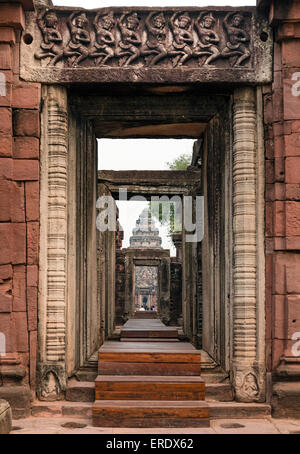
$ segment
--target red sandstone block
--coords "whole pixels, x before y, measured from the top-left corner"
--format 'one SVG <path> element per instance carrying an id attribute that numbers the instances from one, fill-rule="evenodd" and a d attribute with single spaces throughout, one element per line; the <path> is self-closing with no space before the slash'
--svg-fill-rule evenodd
<path id="1" fill-rule="evenodd" d="M 14 160 L 13 165 L 13 178 L 14 180 L 23 181 L 38 180 L 39 178 L 39 162 L 36 160 Z"/>
<path id="2" fill-rule="evenodd" d="M 282 339 L 273 339 L 272 344 L 272 369 L 275 370 L 278 366 L 282 357 L 284 352 L 285 346 L 286 341 Z"/>
<path id="3" fill-rule="evenodd" d="M 272 123 L 273 121 L 273 113 L 274 115 L 273 108 L 273 102 L 272 95 L 270 94 L 268 94 L 264 96 L 264 121 L 267 125 L 267 123 Z"/>
<path id="4" fill-rule="evenodd" d="M 14 265 L 21 264 L 25 264 L 26 262 L 26 224 L 24 223 L 12 223 L 11 226 L 13 242 L 11 246 L 12 248 L 12 262 Z"/>
<path id="5" fill-rule="evenodd" d="M 274 158 L 274 143 L 273 139 L 270 139 L 265 141 L 265 146 L 266 158 L 269 159 L 269 160 Z"/>
<path id="6" fill-rule="evenodd" d="M 300 67 L 300 60 L 299 45 L 299 41 L 297 40 L 289 40 L 287 41 L 283 41 L 282 44 L 281 48 L 282 54 L 282 61 L 283 65 L 291 67 Z"/>
<path id="7" fill-rule="evenodd" d="M 285 337 L 285 301 L 286 297 L 283 295 L 274 295 L 273 297 L 274 309 L 273 317 L 274 317 L 273 321 L 274 329 L 274 336 L 279 339 L 284 339 Z"/>
<path id="8" fill-rule="evenodd" d="M 287 306 L 286 310 L 287 314 L 287 338 L 291 340 L 293 336 L 296 332 L 300 332 L 300 295 L 288 295 L 287 298 Z M 298 269 L 298 271 L 298 278 L 299 280 L 299 275 L 300 273 Z"/>
<path id="9" fill-rule="evenodd" d="M 293 265 L 286 265 L 286 285 L 287 293 L 300 294 L 300 268 L 296 267 Z"/>
<path id="10" fill-rule="evenodd" d="M 27 264 L 30 265 L 37 265 L 38 263 L 38 258 L 39 236 L 39 223 L 37 222 L 28 222 L 27 225 Z"/>
<path id="11" fill-rule="evenodd" d="M 37 358 L 37 331 L 30 331 L 29 334 L 29 341 L 30 355 L 29 359 L 30 369 L 30 385 L 31 389 L 36 390 L 36 378 Z"/>
<path id="12" fill-rule="evenodd" d="M 300 236 L 300 202 L 286 202 L 286 235 L 289 236 Z"/>
<path id="13" fill-rule="evenodd" d="M 28 329 L 29 331 L 33 331 L 37 330 L 37 287 L 28 287 L 27 290 L 27 302 L 28 322 Z"/>
<path id="14" fill-rule="evenodd" d="M 274 71 L 280 71 L 282 67 L 281 58 L 281 44 L 276 42 L 274 42 L 274 61 L 273 63 L 274 67 Z"/>
<path id="15" fill-rule="evenodd" d="M 0 222 L 10 221 L 11 219 L 11 212 L 10 214 L 11 206 L 10 208 L 11 200 L 11 188 L 12 182 L 7 180 L 0 180 Z M 1 159 L 0 161 L 0 166 L 1 164 Z"/>
<path id="16" fill-rule="evenodd" d="M 285 162 L 286 182 L 287 183 L 300 183 L 300 157 L 288 157 Z"/>
<path id="17" fill-rule="evenodd" d="M 272 87 L 273 91 L 277 90 L 282 89 L 282 71 L 274 71 L 273 74 L 273 82 Z"/>
<path id="18" fill-rule="evenodd" d="M 286 237 L 285 240 L 285 250 L 298 251 L 300 251 L 300 236 L 294 236 L 292 237 Z"/>
<path id="19" fill-rule="evenodd" d="M 12 136 L 10 135 L 6 136 L 0 135 L 0 157 L 11 157 L 12 155 Z"/>
<path id="20" fill-rule="evenodd" d="M 9 27 L 0 27 L 0 43 L 6 43 L 11 45 L 15 45 L 16 43 L 16 38 L 15 33 L 13 28 Z"/>
<path id="21" fill-rule="evenodd" d="M 272 97 L 273 117 L 273 121 L 276 122 L 280 122 L 282 121 L 283 113 L 283 89 L 279 89 L 275 90 Z"/>
<path id="22" fill-rule="evenodd" d="M 292 133 L 292 134 L 284 136 L 285 151 L 285 155 L 288 156 L 300 156 L 300 133 Z"/>
<path id="23" fill-rule="evenodd" d="M 39 112 L 36 110 L 32 110 L 20 109 L 14 111 L 13 118 L 14 136 L 22 136 L 39 137 L 40 133 L 40 125 Z"/>
<path id="24" fill-rule="evenodd" d="M 285 123 L 289 123 L 290 131 L 290 133 L 300 133 L 300 120 L 293 120 L 295 121 L 287 122 Z M 286 132 L 285 134 L 287 134 Z"/>
<path id="25" fill-rule="evenodd" d="M 26 182 L 25 184 L 26 200 L 26 220 L 29 221 L 38 221 L 39 219 L 39 182 Z"/>
<path id="26" fill-rule="evenodd" d="M 274 135 L 274 157 L 276 158 L 280 158 L 284 156 L 284 136 L 280 135 Z"/>
<path id="27" fill-rule="evenodd" d="M 266 183 L 274 183 L 275 179 L 274 172 L 274 159 L 267 159 L 265 163 L 265 173 Z"/>
<path id="28" fill-rule="evenodd" d="M 17 312 L 22 311 L 26 311 L 26 282 L 25 265 L 18 265 L 13 267 L 13 311 Z"/>
<path id="29" fill-rule="evenodd" d="M 16 337 L 16 350 L 19 352 L 28 352 L 29 348 L 28 347 L 28 334 L 27 317 L 27 313 L 25 312 L 14 312 L 12 313 L 15 324 L 15 329 L 16 329 L 15 333 Z"/>
<path id="30" fill-rule="evenodd" d="M 285 202 L 279 201 L 275 201 L 274 204 L 274 227 L 273 225 L 274 236 L 285 236 Z"/>
<path id="31" fill-rule="evenodd" d="M 35 265 L 28 265 L 27 268 L 27 285 L 31 287 L 37 287 L 38 283 L 38 267 Z"/>
<path id="32" fill-rule="evenodd" d="M 8 283 L 2 284 L 0 282 L 0 313 L 10 313 L 12 310 L 12 297 L 9 293 L 10 290 L 11 292 L 11 288 L 8 287 Z M 1 331 L 1 324 L 0 326 L 0 333 Z"/>
<path id="33" fill-rule="evenodd" d="M 286 199 L 285 188 L 286 190 L 286 185 L 283 183 L 275 183 L 274 186 L 274 194 L 275 200 L 284 200 Z"/>
<path id="34" fill-rule="evenodd" d="M 275 181 L 278 182 L 284 182 L 285 172 L 285 160 L 282 158 L 275 158 L 274 161 L 274 165 Z"/>
<path id="35" fill-rule="evenodd" d="M 13 63 L 12 58 L 12 50 L 10 45 L 1 43 L 0 46 L 0 70 L 11 70 L 12 68 Z"/>
<path id="36" fill-rule="evenodd" d="M 0 135 L 5 135 L 7 136 L 12 134 L 12 118 L 11 109 L 9 108 L 1 107 L 0 110 Z"/>
<path id="37" fill-rule="evenodd" d="M 272 237 L 273 235 L 273 202 L 266 202 L 265 207 L 265 226 L 266 236 L 268 237 Z"/>
<path id="38" fill-rule="evenodd" d="M 4 280 L 11 279 L 13 276 L 13 270 L 11 265 L 1 265 L 0 268 L 0 280 Z"/>
<path id="39" fill-rule="evenodd" d="M 0 223 L 0 264 L 7 264 L 11 263 L 12 259 L 13 251 L 13 244 L 12 239 L 13 237 L 12 232 L 11 223 Z"/>
<path id="40" fill-rule="evenodd" d="M 0 3 L 0 27 L 11 27 L 22 30 L 25 28 L 25 17 L 22 5 L 19 3 L 12 3 L 6 2 L 8 3 Z"/>
<path id="41" fill-rule="evenodd" d="M 267 202 L 273 201 L 275 200 L 274 189 L 275 185 L 273 184 L 266 184 L 266 188 L 265 199 Z"/>
<path id="42" fill-rule="evenodd" d="M 11 187 L 11 204 L 10 208 L 11 216 L 11 220 L 14 222 L 24 222 L 25 220 L 25 204 L 24 187 L 24 183 L 18 182 L 12 182 Z"/>
<path id="43" fill-rule="evenodd" d="M 5 158 L 1 157 L 0 160 L 0 179 L 8 180 L 12 179 L 12 170 L 13 160 L 9 158 Z"/>
<path id="44" fill-rule="evenodd" d="M 40 84 L 26 83 L 19 85 L 14 85 L 12 95 L 12 108 L 29 109 L 39 109 L 40 103 Z"/>
<path id="45" fill-rule="evenodd" d="M 13 155 L 14 159 L 38 159 L 39 157 L 39 139 L 38 139 L 34 137 L 15 137 L 14 140 Z"/>
<path id="46" fill-rule="evenodd" d="M 283 83 L 284 101 L 284 120 L 295 120 L 300 119 L 300 88 L 296 86 L 297 80 L 284 79 Z"/>
<path id="47" fill-rule="evenodd" d="M 300 200 L 300 184 L 286 184 L 285 187 L 286 199 L 289 200 Z"/>

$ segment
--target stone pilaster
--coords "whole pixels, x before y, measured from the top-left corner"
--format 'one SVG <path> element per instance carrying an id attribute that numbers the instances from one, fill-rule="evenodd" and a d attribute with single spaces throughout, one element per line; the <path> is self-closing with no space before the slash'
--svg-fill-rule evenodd
<path id="1" fill-rule="evenodd" d="M 259 357 L 258 342 L 258 323 L 257 316 L 258 312 L 257 283 L 257 222 L 256 149 L 257 145 L 256 106 L 254 90 L 249 87 L 235 90 L 233 109 L 233 245 L 234 256 L 233 265 L 233 380 L 236 396 L 236 400 L 245 402 L 260 401 L 264 400 L 264 361 Z"/>
<path id="2" fill-rule="evenodd" d="M 40 260 L 39 330 L 39 398 L 46 400 L 56 400 L 61 398 L 66 382 L 65 362 L 66 354 L 66 316 L 67 294 L 67 175 L 67 135 L 68 131 L 67 104 L 66 88 L 50 86 L 44 88 L 43 98 L 44 104 L 42 115 L 41 180 L 41 197 L 40 216 L 45 221 L 41 223 Z"/>

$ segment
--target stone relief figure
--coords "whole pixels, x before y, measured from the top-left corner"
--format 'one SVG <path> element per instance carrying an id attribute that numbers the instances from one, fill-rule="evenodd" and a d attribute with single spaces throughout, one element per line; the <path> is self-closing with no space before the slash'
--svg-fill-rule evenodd
<path id="1" fill-rule="evenodd" d="M 122 14 L 118 22 L 119 27 L 121 32 L 121 40 L 119 44 L 119 48 L 117 51 L 117 56 L 126 58 L 119 60 L 120 65 L 124 66 L 128 66 L 136 59 L 141 56 L 141 51 L 140 47 L 142 42 L 141 37 L 141 33 L 139 29 L 140 23 L 140 19 L 135 11 L 132 13 Z"/>
<path id="2" fill-rule="evenodd" d="M 170 20 L 170 23 L 173 35 L 173 40 L 172 47 L 169 51 L 169 55 L 175 56 L 173 62 L 173 66 L 182 66 L 187 60 L 193 56 L 193 51 L 192 47 L 194 43 L 193 31 L 193 21 L 187 12 L 180 13 L 177 12 L 173 14 Z"/>
<path id="3" fill-rule="evenodd" d="M 112 31 L 115 25 L 114 12 L 104 13 L 98 12 L 93 22 L 96 32 L 96 41 L 90 53 L 90 57 L 96 58 L 95 63 L 98 65 L 104 65 L 109 59 L 113 58 L 115 53 L 114 50 L 115 41 L 115 37 Z"/>
<path id="4" fill-rule="evenodd" d="M 59 383 L 55 374 L 51 371 L 49 371 L 46 376 L 44 380 L 43 387 L 41 394 L 42 398 L 47 398 L 49 401 L 51 398 L 55 399 L 60 393 L 60 388 Z"/>
<path id="5" fill-rule="evenodd" d="M 250 397 L 255 397 L 257 396 L 259 392 L 258 387 L 257 380 L 254 374 L 250 372 L 244 377 L 242 388 L 245 394 Z"/>
<path id="6" fill-rule="evenodd" d="M 41 60 L 45 58 L 50 58 L 51 60 L 58 55 L 60 55 L 62 51 L 60 46 L 62 42 L 62 37 L 57 27 L 58 25 L 58 19 L 55 11 L 45 11 L 39 14 L 37 18 L 37 23 L 41 31 L 43 36 L 43 40 L 40 46 L 41 47 L 41 51 L 35 53 L 35 58 Z"/>
<path id="7" fill-rule="evenodd" d="M 251 54 L 246 44 L 250 41 L 250 37 L 248 33 L 242 28 L 244 22 L 244 18 L 242 14 L 238 13 L 233 13 L 231 12 L 226 14 L 223 23 L 225 29 L 228 37 L 228 42 L 227 40 L 226 46 L 221 53 L 223 58 L 227 58 L 235 56 L 238 56 L 234 66 L 240 66 L 245 61 L 250 58 Z"/>
<path id="8" fill-rule="evenodd" d="M 146 44 L 143 48 L 141 53 L 145 56 L 150 55 L 154 55 L 150 61 L 148 66 L 152 66 L 154 65 L 164 58 L 168 56 L 167 41 L 167 34 L 168 30 L 167 26 L 167 22 L 163 13 L 151 12 L 146 19 L 145 23 L 147 30 L 147 39 Z"/>
<path id="9" fill-rule="evenodd" d="M 208 58 L 205 60 L 204 65 L 208 65 L 215 60 L 220 57 L 220 51 L 217 46 L 220 40 L 219 35 L 212 29 L 216 21 L 212 13 L 202 12 L 198 17 L 195 22 L 195 27 L 198 33 L 199 41 L 194 53 L 195 55 L 200 56 L 208 55 Z"/>
<path id="10" fill-rule="evenodd" d="M 71 59 L 73 66 L 77 66 L 81 62 L 86 59 L 89 55 L 89 46 L 91 41 L 89 32 L 87 28 L 89 23 L 85 13 L 73 12 L 67 21 L 68 26 L 70 30 L 71 38 L 67 46 L 60 55 L 57 55 L 52 62 L 54 66 L 61 58 L 66 57 Z"/>

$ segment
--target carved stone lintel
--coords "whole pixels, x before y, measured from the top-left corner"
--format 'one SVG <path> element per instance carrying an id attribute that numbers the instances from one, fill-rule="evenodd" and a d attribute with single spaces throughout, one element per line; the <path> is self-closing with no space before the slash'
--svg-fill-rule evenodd
<path id="1" fill-rule="evenodd" d="M 33 36 L 32 44 L 22 43 L 21 60 L 22 78 L 30 75 L 29 80 L 69 83 L 72 73 L 76 80 L 89 81 L 91 76 L 99 81 L 121 81 L 120 75 L 127 81 L 142 79 L 146 80 L 155 76 L 152 70 L 169 71 L 166 75 L 166 80 L 170 79 L 170 73 L 179 68 L 176 78 L 181 80 L 181 69 L 192 72 L 188 80 L 195 77 L 197 81 L 213 80 L 212 73 L 218 69 L 221 79 L 231 79 L 234 73 L 243 82 L 252 75 L 253 81 L 266 77 L 266 72 L 271 73 L 271 62 L 268 51 L 272 43 L 271 33 L 263 35 L 269 37 L 266 42 L 260 40 L 261 30 L 265 32 L 267 25 L 263 17 L 256 17 L 255 8 L 245 8 L 238 10 L 231 8 L 218 9 L 206 8 L 188 8 L 184 11 L 179 8 L 160 9 L 148 8 L 105 8 L 92 11 L 73 8 L 75 9 L 53 8 L 39 10 L 36 16 L 33 12 L 27 15 L 27 25 L 25 33 Z M 139 72 L 128 74 L 127 67 L 151 71 L 151 73 Z M 89 71 L 90 75 L 88 80 L 82 72 L 75 77 L 74 69 Z M 163 82 L 164 77 L 159 73 L 159 81 Z M 203 77 L 198 76 L 203 71 Z"/>

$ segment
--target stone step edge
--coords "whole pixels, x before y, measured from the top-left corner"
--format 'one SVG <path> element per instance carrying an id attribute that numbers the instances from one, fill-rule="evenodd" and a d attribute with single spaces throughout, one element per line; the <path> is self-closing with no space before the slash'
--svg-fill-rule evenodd
<path id="1" fill-rule="evenodd" d="M 233 402 L 222 402 L 207 400 L 206 402 L 210 409 L 210 415 L 211 419 L 224 419 L 222 418 L 234 419 L 238 418 L 242 419 L 255 418 L 259 419 L 271 416 L 271 407 L 269 404 L 261 403 L 242 403 L 231 401 Z M 48 402 L 36 401 L 32 404 L 31 413 L 32 417 L 65 417 L 82 419 L 92 418 L 92 409 L 96 402 L 76 402 L 64 401 Z"/>

